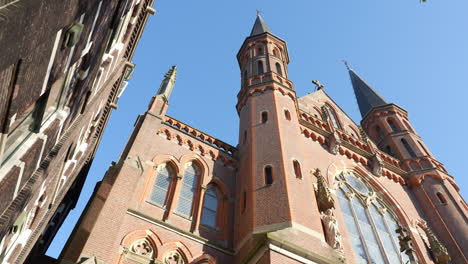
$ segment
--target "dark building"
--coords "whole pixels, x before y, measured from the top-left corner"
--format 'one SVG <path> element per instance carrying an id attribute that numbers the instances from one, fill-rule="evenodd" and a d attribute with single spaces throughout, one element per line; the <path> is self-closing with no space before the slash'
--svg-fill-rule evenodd
<path id="1" fill-rule="evenodd" d="M 66 1 L 0 0 L 0 206 L 0 263 L 24 263 L 28 257 L 33 258 L 44 253 L 68 213 L 75 205 L 110 114 L 131 76 L 134 66 L 131 61 L 135 49 L 149 15 L 155 12 L 152 6 L 153 0 L 72 0 Z"/>

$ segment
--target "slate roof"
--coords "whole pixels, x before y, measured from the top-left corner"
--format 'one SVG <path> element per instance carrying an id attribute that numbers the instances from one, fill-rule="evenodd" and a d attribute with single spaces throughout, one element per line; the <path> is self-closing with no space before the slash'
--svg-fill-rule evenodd
<path id="1" fill-rule="evenodd" d="M 258 14 L 255 22 L 251 32 L 250 36 L 253 36 L 261 34 L 266 32 L 271 33 L 270 29 L 269 28 L 264 21 L 262 17 Z"/>
<path id="2" fill-rule="evenodd" d="M 389 104 L 383 97 L 368 84 L 356 73 L 352 69 L 348 69 L 353 87 L 361 115 L 364 117 L 372 108 L 384 105 Z"/>

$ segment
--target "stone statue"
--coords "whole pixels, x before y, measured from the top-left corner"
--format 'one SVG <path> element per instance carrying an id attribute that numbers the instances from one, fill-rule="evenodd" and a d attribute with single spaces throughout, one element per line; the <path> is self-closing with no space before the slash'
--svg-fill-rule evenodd
<path id="1" fill-rule="evenodd" d="M 328 138 L 329 148 L 329 150 L 331 153 L 336 155 L 338 152 L 339 147 L 341 144 L 342 143 L 340 138 L 337 132 L 336 131 L 332 131 L 334 132 L 330 134 Z"/>
<path id="2" fill-rule="evenodd" d="M 327 209 L 326 211 L 321 213 L 321 218 L 325 228 L 326 242 L 334 249 L 342 250 L 342 247 L 341 234 L 340 234 L 337 221 L 333 213 L 333 209 Z"/>
<path id="3" fill-rule="evenodd" d="M 375 153 L 372 158 L 371 163 L 372 161 L 372 171 L 374 175 L 378 176 L 382 176 L 382 171 L 384 167 L 384 165 L 383 161 L 380 157 L 379 154 Z"/>
<path id="4" fill-rule="evenodd" d="M 317 170 L 313 173 L 317 178 L 317 184 L 316 197 L 319 211 L 324 212 L 329 209 L 334 208 L 334 200 L 329 189 L 328 185 L 326 184 L 324 179 L 321 173 L 320 169 L 315 169 Z"/>
<path id="5" fill-rule="evenodd" d="M 451 259 L 446 248 L 438 239 L 431 229 L 425 223 L 424 228 L 424 230 L 426 233 L 430 245 L 430 249 L 434 256 L 437 264 L 448 264 Z"/>

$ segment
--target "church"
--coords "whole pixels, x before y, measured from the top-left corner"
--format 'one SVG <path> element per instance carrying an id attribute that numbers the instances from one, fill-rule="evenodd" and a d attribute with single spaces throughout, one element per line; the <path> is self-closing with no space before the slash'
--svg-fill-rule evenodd
<path id="1" fill-rule="evenodd" d="M 166 114 L 171 93 L 176 83 L 177 68 L 173 66 L 166 74 L 157 93 L 150 101 L 146 112 L 138 116 L 132 133 L 118 161 L 112 163 L 103 179 L 96 187 L 92 197 L 59 258 L 59 263 L 160 263 L 169 264 L 208 263 L 212 264 L 247 263 L 387 263 L 467 263 L 468 241 L 467 217 L 468 208 L 454 179 L 440 162 L 436 160 L 411 124 L 406 110 L 386 100 L 348 66 L 348 70 L 362 118 L 359 126 L 326 94 L 320 82 L 316 81 L 317 91 L 301 97 L 297 96 L 288 72 L 289 57 L 286 42 L 270 30 L 261 16 L 257 15 L 253 28 L 242 44 L 237 55 L 241 76 L 241 85 L 237 97 L 236 109 L 239 116 L 239 143 L 232 146 Z"/>

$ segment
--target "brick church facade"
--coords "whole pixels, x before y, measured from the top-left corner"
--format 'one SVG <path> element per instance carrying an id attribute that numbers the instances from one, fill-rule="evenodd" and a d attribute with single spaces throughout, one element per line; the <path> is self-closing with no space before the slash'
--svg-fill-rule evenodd
<path id="1" fill-rule="evenodd" d="M 259 15 L 250 34 L 246 39 L 237 54 L 241 75 L 241 84 L 236 107 L 240 119 L 238 145 L 234 147 L 166 114 L 169 99 L 176 80 L 176 66 L 169 70 L 144 114 L 138 116 L 132 133 L 118 161 L 112 164 L 103 179 L 97 186 L 82 216 L 60 256 L 60 263 L 301 263 L 467 263 L 468 242 L 467 207 L 453 178 L 427 148 L 412 126 L 404 109 L 384 99 L 350 68 L 349 73 L 362 117 L 361 126 L 356 125 L 326 93 L 317 81 L 317 91 L 301 97 L 297 96 L 293 84 L 288 78 L 288 51 L 285 41 L 272 33 Z"/>

